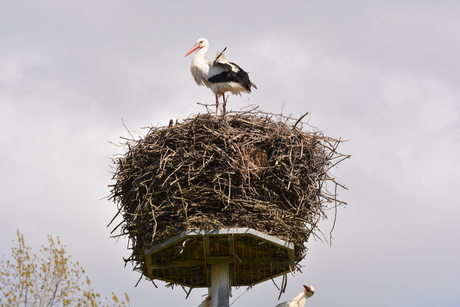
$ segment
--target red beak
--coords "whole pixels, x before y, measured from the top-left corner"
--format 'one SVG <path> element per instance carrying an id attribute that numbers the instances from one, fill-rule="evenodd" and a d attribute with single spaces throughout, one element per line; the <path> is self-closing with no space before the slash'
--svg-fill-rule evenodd
<path id="1" fill-rule="evenodd" d="M 193 48 L 189 50 L 185 56 L 185 57 L 192 53 L 193 52 L 200 48 L 200 46 L 198 45 L 196 45 L 192 47 Z"/>
<path id="2" fill-rule="evenodd" d="M 307 292 L 311 292 L 311 288 L 309 286 L 303 285 L 305 289 Z"/>

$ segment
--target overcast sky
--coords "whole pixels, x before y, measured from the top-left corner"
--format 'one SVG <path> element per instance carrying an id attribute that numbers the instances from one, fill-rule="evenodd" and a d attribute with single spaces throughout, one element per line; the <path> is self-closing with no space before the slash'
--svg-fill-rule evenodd
<path id="1" fill-rule="evenodd" d="M 239 110 L 251 104 L 260 106 L 262 111 L 298 116 L 309 111 L 309 123 L 332 137 L 350 140 L 339 148 L 341 152 L 353 155 L 332 172 L 350 189 L 338 191 L 348 206 L 339 210 L 332 245 L 311 240 L 302 273 L 289 277 L 287 293 L 277 302 L 278 291 L 271 281 L 258 285 L 235 301 L 234 307 L 273 306 L 298 294 L 304 284 L 313 285 L 317 292 L 305 305 L 334 307 L 439 306 L 460 306 L 460 205 L 458 196 L 460 164 L 460 1 L 414 1 L 182 1 L 0 1 L 0 165 L 1 173 L 0 254 L 9 255 L 17 228 L 25 235 L 26 243 L 36 248 L 45 243 L 47 234 L 60 237 L 70 255 L 85 268 L 96 290 L 104 295 L 128 293 L 134 306 L 198 306 L 206 289 L 195 289 L 187 300 L 181 288 L 168 289 L 159 281 L 157 290 L 147 280 L 134 287 L 140 275 L 124 265 L 122 258 L 129 255 L 126 239 L 111 239 L 106 226 L 116 212 L 115 205 L 103 198 L 110 193 L 112 156 L 124 151 L 109 142 L 121 142 L 120 136 L 128 136 L 122 120 L 134 135 L 143 135 L 148 125 L 166 125 L 171 120 L 207 110 L 195 103 L 213 103 L 213 94 L 208 88 L 196 86 L 189 70 L 191 57 L 183 57 L 199 37 L 206 37 L 211 43 L 209 58 L 227 46 L 226 58 L 244 68 L 258 87 L 253 93 L 229 97 L 228 109 Z M 327 235 L 331 227 L 330 219 L 319 225 Z M 233 300 L 245 292 L 243 288 L 234 292 Z"/>

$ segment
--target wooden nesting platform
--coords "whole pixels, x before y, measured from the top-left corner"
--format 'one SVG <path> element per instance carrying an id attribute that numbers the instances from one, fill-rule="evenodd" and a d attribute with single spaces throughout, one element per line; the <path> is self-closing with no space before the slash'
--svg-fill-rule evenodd
<path id="1" fill-rule="evenodd" d="M 274 237 L 249 228 L 223 228 L 225 229 L 201 230 L 188 230 L 174 237 L 154 246 L 145 253 L 146 274 L 149 278 L 161 280 L 193 288 L 202 287 L 211 287 L 211 265 L 221 263 L 229 263 L 230 286 L 246 286 L 253 285 L 284 274 L 294 270 L 294 245 Z"/>

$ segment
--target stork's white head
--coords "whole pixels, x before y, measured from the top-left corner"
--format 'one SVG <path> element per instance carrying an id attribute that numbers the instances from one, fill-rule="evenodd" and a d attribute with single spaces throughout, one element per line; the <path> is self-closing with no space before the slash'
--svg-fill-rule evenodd
<path id="1" fill-rule="evenodd" d="M 195 45 L 189 50 L 185 56 L 187 56 L 195 51 L 199 49 L 205 48 L 209 48 L 209 44 L 208 40 L 204 38 L 199 38 L 201 39 L 198 39 Z"/>
<path id="2" fill-rule="evenodd" d="M 307 297 L 310 297 L 314 295 L 315 291 L 313 287 L 311 286 L 309 286 L 303 285 L 305 289 L 305 293 Z"/>

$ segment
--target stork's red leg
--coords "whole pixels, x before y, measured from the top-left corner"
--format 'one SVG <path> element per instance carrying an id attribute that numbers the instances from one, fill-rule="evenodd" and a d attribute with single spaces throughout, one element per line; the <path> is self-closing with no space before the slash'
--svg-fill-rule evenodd
<path id="1" fill-rule="evenodd" d="M 223 109 L 222 113 L 223 115 L 226 114 L 226 107 L 227 99 L 225 97 L 225 92 L 223 95 Z"/>
<path id="2" fill-rule="evenodd" d="M 215 94 L 216 100 L 216 116 L 218 113 L 218 108 L 219 104 L 218 95 L 217 93 Z"/>

